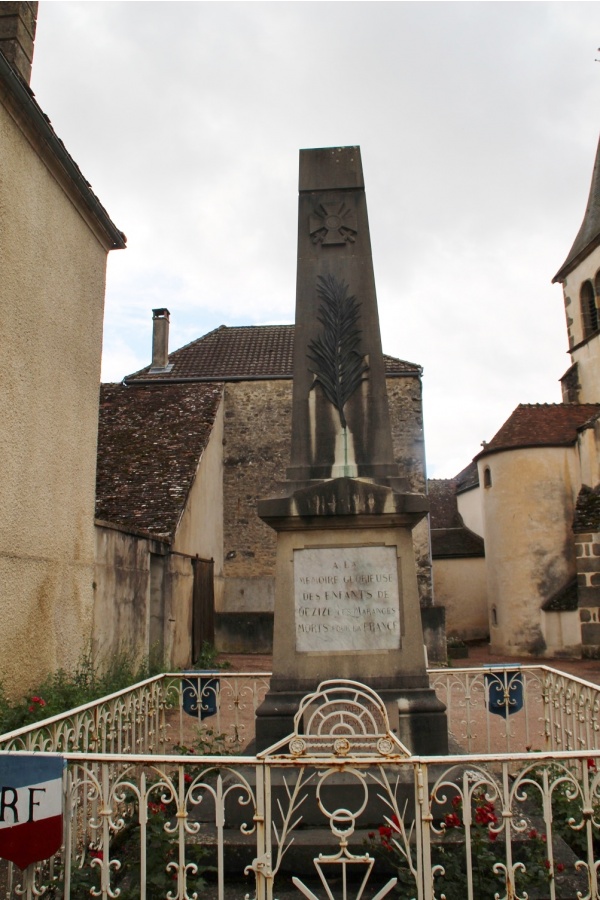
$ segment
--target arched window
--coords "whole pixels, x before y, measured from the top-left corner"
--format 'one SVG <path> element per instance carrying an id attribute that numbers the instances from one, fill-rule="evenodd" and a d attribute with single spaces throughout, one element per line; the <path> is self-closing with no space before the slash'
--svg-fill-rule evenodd
<path id="1" fill-rule="evenodd" d="M 484 468 L 484 488 L 488 488 L 492 486 L 492 480 L 491 471 L 489 467 Z"/>
<path id="2" fill-rule="evenodd" d="M 496 606 L 492 606 L 491 611 L 491 625 L 497 627 L 498 623 L 498 619 L 497 610 Z"/>
<path id="3" fill-rule="evenodd" d="M 591 281 L 587 280 L 582 284 L 580 294 L 580 300 L 583 325 L 583 334 L 584 338 L 589 337 L 599 329 L 599 318 L 594 289 Z M 599 277 L 600 273 L 596 277 L 596 282 L 600 285 Z"/>

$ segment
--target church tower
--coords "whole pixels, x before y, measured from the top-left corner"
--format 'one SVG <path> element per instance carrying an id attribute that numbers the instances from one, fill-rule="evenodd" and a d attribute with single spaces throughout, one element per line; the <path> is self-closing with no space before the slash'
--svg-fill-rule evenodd
<path id="1" fill-rule="evenodd" d="M 561 283 L 563 287 L 570 353 L 572 364 L 561 379 L 563 402 L 600 403 L 600 143 L 596 157 L 588 201 L 582 224 L 565 262 L 553 279 L 553 283 Z"/>

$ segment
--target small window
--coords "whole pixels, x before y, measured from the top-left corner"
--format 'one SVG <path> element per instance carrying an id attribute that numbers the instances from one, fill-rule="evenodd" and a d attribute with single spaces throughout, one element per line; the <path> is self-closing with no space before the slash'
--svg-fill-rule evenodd
<path id="1" fill-rule="evenodd" d="M 599 330 L 599 319 L 595 293 L 591 281 L 587 280 L 582 285 L 580 293 L 580 301 L 583 324 L 583 335 L 585 339 Z M 600 281 L 597 274 L 596 281 L 600 287 Z"/>
<path id="2" fill-rule="evenodd" d="M 492 606 L 491 611 L 491 622 L 492 626 L 497 627 L 498 623 L 497 609 L 496 606 Z"/>
<path id="3" fill-rule="evenodd" d="M 484 468 L 484 488 L 488 488 L 492 486 L 492 480 L 491 471 L 489 467 Z"/>

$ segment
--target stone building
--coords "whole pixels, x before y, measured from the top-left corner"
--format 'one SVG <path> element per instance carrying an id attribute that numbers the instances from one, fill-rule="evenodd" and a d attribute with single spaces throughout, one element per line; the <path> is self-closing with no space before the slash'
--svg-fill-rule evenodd
<path id="1" fill-rule="evenodd" d="M 0 236 L 0 288 L 2 303 L 3 344 L 0 359 L 1 482 L 0 489 L 0 668 L 8 692 L 18 693 L 54 668 L 75 663 L 92 634 L 94 545 L 93 517 L 98 404 L 106 262 L 109 250 L 125 247 L 125 236 L 117 229 L 38 104 L 29 86 L 38 3 L 0 3 Z"/>
<path id="2" fill-rule="evenodd" d="M 559 404 L 520 405 L 474 459 L 467 483 L 445 486 L 454 494 L 461 521 L 485 540 L 486 590 L 476 619 L 485 609 L 492 650 L 512 655 L 533 656 L 600 656 L 600 392 L 600 149 L 599 145 L 584 220 L 566 259 L 554 278 L 563 288 L 571 366 L 561 379 L 563 402 Z M 460 602 L 460 591 L 452 598 L 442 594 L 453 622 L 451 610 Z M 433 537 L 434 583 L 436 570 L 436 541 Z M 464 555 L 454 563 L 466 572 Z M 463 625 L 470 619 L 465 610 Z M 431 505 L 435 512 L 435 489 Z"/>
<path id="3" fill-rule="evenodd" d="M 169 355 L 167 346 L 168 310 L 154 310 L 153 365 L 127 377 L 122 385 L 103 385 L 100 413 L 99 470 L 97 496 L 97 545 L 98 647 L 111 645 L 106 613 L 112 598 L 116 598 L 118 622 L 127 621 L 127 635 L 133 635 L 136 621 L 146 623 L 140 634 L 147 647 L 156 641 L 157 620 L 163 622 L 162 644 L 173 664 L 187 664 L 193 655 L 193 648 L 185 645 L 186 628 L 192 617 L 189 557 L 213 558 L 216 644 L 228 651 L 267 651 L 271 648 L 276 534 L 256 515 L 257 500 L 272 493 L 274 481 L 284 478 L 290 455 L 292 371 L 294 325 L 221 327 Z M 413 491 L 424 491 L 425 475 L 420 366 L 387 356 L 385 363 L 395 456 Z M 428 529 L 426 521 L 415 528 L 414 541 L 422 607 L 431 610 L 432 600 Z M 166 585 L 159 610 L 152 603 L 152 567 L 159 555 L 167 573 L 175 566 L 179 574 L 176 588 Z M 188 451 L 185 474 L 178 473 L 179 455 Z M 198 523 L 183 536 L 181 528 L 187 516 Z M 437 610 L 428 618 L 425 626 L 435 630 Z M 185 404 L 197 404 L 199 412 L 186 411 Z"/>

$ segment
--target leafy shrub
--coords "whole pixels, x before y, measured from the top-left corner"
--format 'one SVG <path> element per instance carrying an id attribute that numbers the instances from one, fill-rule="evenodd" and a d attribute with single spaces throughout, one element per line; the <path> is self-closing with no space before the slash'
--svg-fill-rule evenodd
<path id="1" fill-rule="evenodd" d="M 127 687 L 163 671 L 164 667 L 162 660 L 147 658 L 140 662 L 128 653 L 115 654 L 102 666 L 93 660 L 90 651 L 84 653 L 73 670 L 60 669 L 48 675 L 35 689 L 19 700 L 9 700 L 0 682 L 0 733 L 5 733 L 61 713 Z"/>

